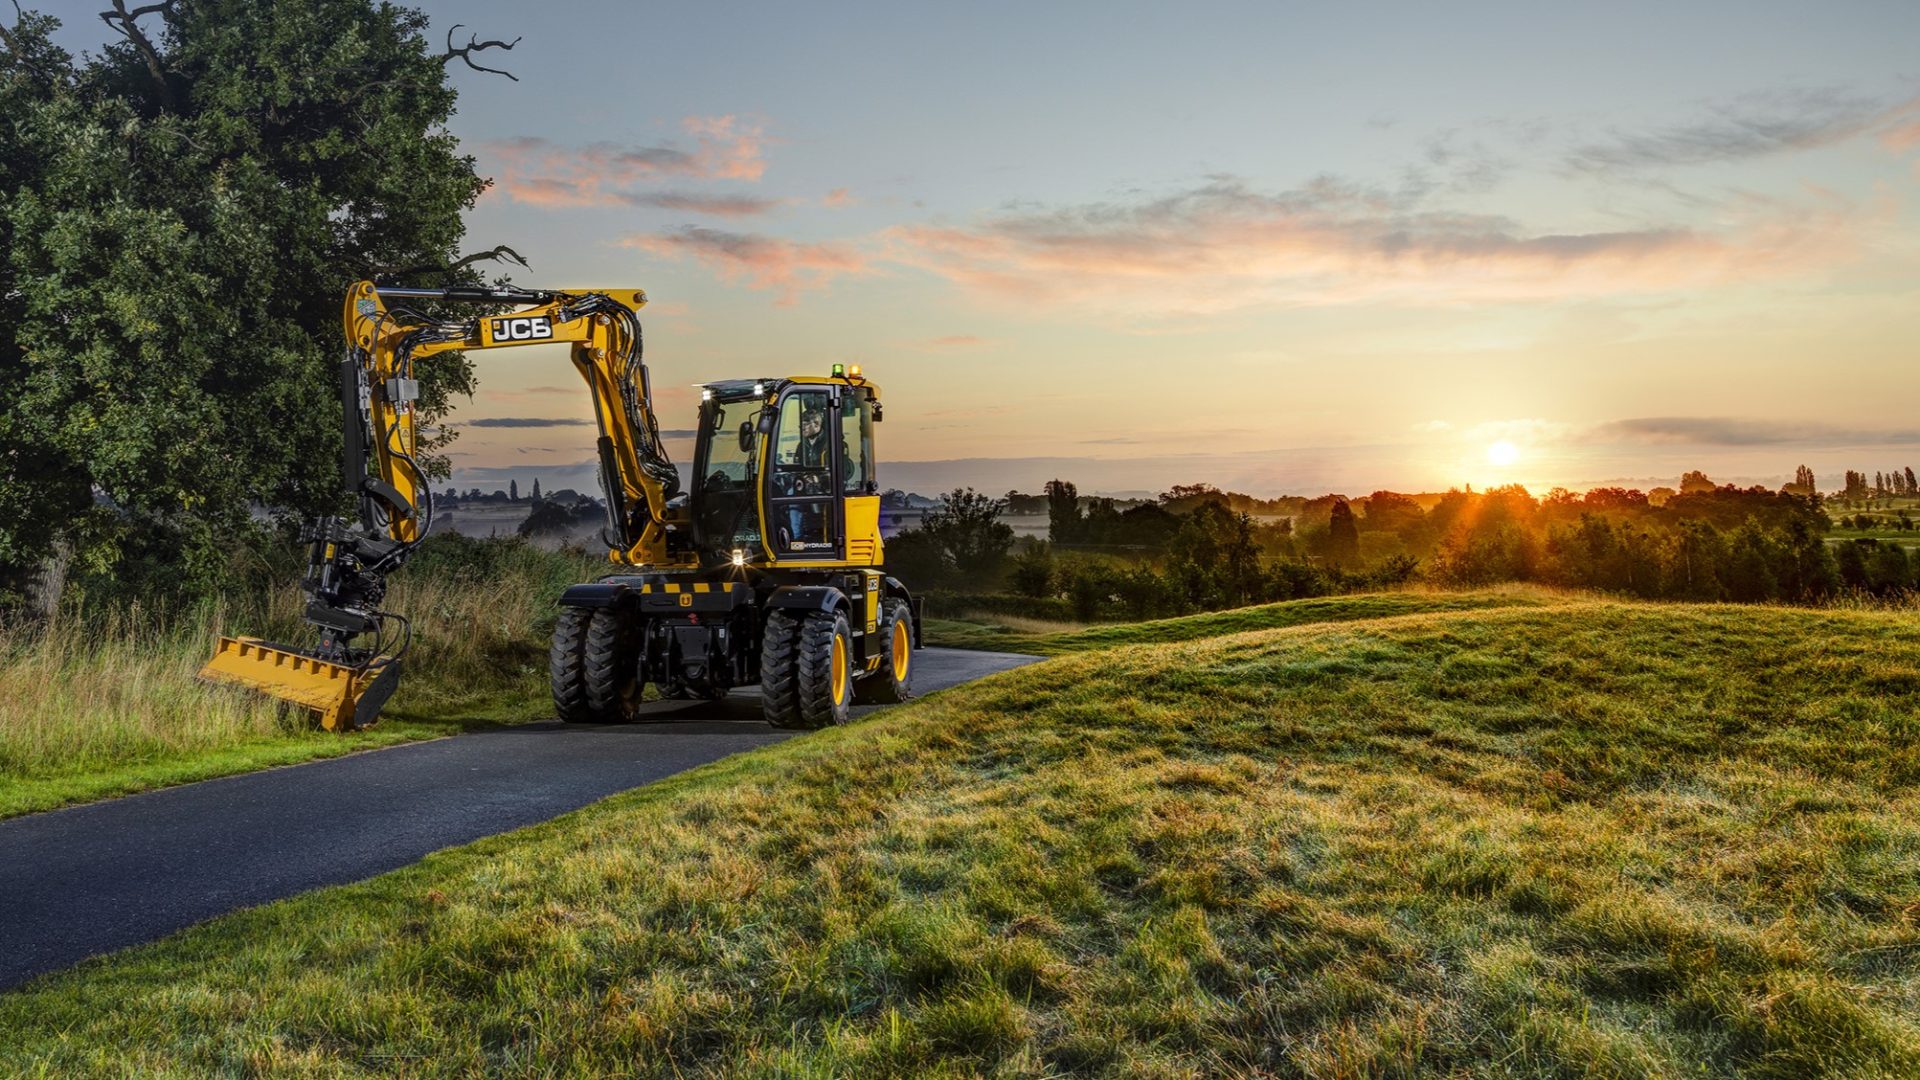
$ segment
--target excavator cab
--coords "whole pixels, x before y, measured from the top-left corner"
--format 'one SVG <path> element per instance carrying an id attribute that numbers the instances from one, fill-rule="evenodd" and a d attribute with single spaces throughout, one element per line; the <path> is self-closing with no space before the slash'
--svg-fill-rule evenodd
<path id="1" fill-rule="evenodd" d="M 839 365 L 835 376 L 716 382 L 703 387 L 691 502 L 703 563 L 795 568 L 873 566 L 880 562 L 879 492 L 874 459 L 873 425 L 880 415 L 879 387 Z"/>

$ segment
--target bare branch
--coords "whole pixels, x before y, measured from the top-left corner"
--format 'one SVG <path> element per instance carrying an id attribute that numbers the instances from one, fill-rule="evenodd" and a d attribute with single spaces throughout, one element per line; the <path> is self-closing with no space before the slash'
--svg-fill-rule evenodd
<path id="1" fill-rule="evenodd" d="M 514 249 L 502 243 L 490 250 L 467 255 L 449 265 L 446 269 L 449 274 L 483 261 L 512 262 L 524 268 L 531 269 L 528 261 Z"/>
<path id="2" fill-rule="evenodd" d="M 514 249 L 506 245 L 499 245 L 490 250 L 467 255 L 448 265 L 422 264 L 402 268 L 386 267 L 373 267 L 372 275 L 376 281 L 390 281 L 422 275 L 452 276 L 459 271 L 484 261 L 511 262 L 530 269 L 530 263 Z"/>
<path id="3" fill-rule="evenodd" d="M 149 125 L 150 132 L 171 137 L 200 153 L 211 156 L 212 152 L 209 148 L 191 137 L 173 125 Z"/>
<path id="4" fill-rule="evenodd" d="M 171 16 L 177 0 L 164 0 L 130 10 L 126 7 L 126 0 L 112 0 L 113 10 L 99 13 L 103 22 L 124 35 L 142 55 L 156 88 L 162 107 L 171 112 L 177 112 L 177 105 L 171 87 L 166 78 L 158 51 L 137 24 L 137 20 L 147 15 L 158 13 L 165 17 Z"/>
<path id="5" fill-rule="evenodd" d="M 439 58 L 443 64 L 455 58 L 462 60 L 471 69 L 486 73 L 501 74 L 513 81 L 518 81 L 517 76 L 504 70 L 488 68 L 477 63 L 472 59 L 472 53 L 495 48 L 511 50 L 523 39 L 517 36 L 511 43 L 495 39 L 484 42 L 478 42 L 476 34 L 470 34 L 469 45 L 455 48 L 452 44 L 454 32 L 461 28 L 463 24 L 455 24 L 448 31 L 446 52 Z"/>

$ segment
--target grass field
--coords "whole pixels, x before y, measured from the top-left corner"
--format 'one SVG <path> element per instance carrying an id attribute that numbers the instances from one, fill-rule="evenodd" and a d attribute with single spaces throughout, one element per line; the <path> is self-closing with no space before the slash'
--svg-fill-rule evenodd
<path id="1" fill-rule="evenodd" d="M 1913 1077 L 1920 1072 L 1920 636 L 1910 613 L 1615 603 L 1591 600 L 1319 624 L 1071 654 L 608 800 L 549 824 L 436 855 L 404 871 L 235 915 L 0 996 L 0 1073 L 36 1075 L 1091 1075 Z"/>
<path id="2" fill-rule="evenodd" d="M 1234 633 L 1318 623 L 1344 622 L 1425 613 L 1542 606 L 1569 602 L 1582 596 L 1531 585 L 1511 585 L 1467 591 L 1421 590 L 1344 595 L 1282 602 L 1136 623 L 1094 625 L 1059 623 L 961 611 L 951 618 L 928 618 L 925 633 L 927 644 L 1053 656 L 1126 645 L 1182 642 Z"/>
<path id="3" fill-rule="evenodd" d="M 290 587 L 242 610 L 204 609 L 167 619 L 129 611 L 85 629 L 69 618 L 29 630 L 0 631 L 0 818 L 160 786 L 330 756 L 551 714 L 546 698 L 546 643 L 559 590 L 594 573 L 600 564 L 510 544 L 460 545 L 437 540 L 396 579 L 387 606 L 411 615 L 418 634 L 405 679 L 379 726 L 341 736 L 316 730 L 306 712 L 285 710 L 257 694 L 201 684 L 195 677 L 221 633 L 243 633 L 278 640 L 303 640 L 298 618 L 299 591 Z"/>

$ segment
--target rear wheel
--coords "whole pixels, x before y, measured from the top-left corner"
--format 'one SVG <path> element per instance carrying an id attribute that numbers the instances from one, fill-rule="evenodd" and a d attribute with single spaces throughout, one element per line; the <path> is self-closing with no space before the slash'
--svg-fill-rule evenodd
<path id="1" fill-rule="evenodd" d="M 879 668 L 857 683 L 855 691 L 857 700 L 864 704 L 893 704 L 903 702 L 912 697 L 912 655 L 914 644 L 910 608 L 904 600 L 894 599 L 884 602 L 877 636 L 881 647 L 882 662 Z"/>
<path id="2" fill-rule="evenodd" d="M 802 621 L 797 681 L 799 710 L 802 725 L 811 728 L 847 723 L 852 698 L 851 635 L 846 617 L 838 612 L 812 612 Z"/>
<path id="3" fill-rule="evenodd" d="M 573 723 L 590 721 L 594 718 L 587 697 L 584 664 L 584 649 L 588 628 L 593 612 L 587 609 L 563 608 L 557 620 L 550 649 L 550 682 L 557 716 L 563 721 Z"/>
<path id="4" fill-rule="evenodd" d="M 782 610 L 775 610 L 768 614 L 761 648 L 761 689 L 764 717 L 772 726 L 786 728 L 802 727 L 797 695 L 798 683 L 797 663 L 800 641 L 800 622 Z"/>
<path id="5" fill-rule="evenodd" d="M 585 638 L 583 669 L 586 696 L 593 718 L 602 722 L 628 722 L 637 718 L 643 687 L 638 677 L 636 624 L 634 620 L 611 607 L 592 611 Z"/>

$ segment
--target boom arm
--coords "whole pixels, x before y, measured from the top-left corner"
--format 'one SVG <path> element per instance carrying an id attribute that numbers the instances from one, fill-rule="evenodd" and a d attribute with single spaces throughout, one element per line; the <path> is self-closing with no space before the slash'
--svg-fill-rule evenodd
<path id="1" fill-rule="evenodd" d="M 349 355 L 343 365 L 343 396 L 355 399 L 346 407 L 346 468 L 351 494 L 361 500 L 364 527 L 410 545 L 430 526 L 431 502 L 423 472 L 416 463 L 414 360 L 444 352 L 571 342 L 573 360 L 594 401 L 603 486 L 609 509 L 607 540 L 612 560 L 639 565 L 665 560 L 668 500 L 678 493 L 679 479 L 660 442 L 636 312 L 647 301 L 638 289 L 565 292 L 475 288 L 401 289 L 361 282 L 349 293 L 344 316 Z M 411 316 L 400 303 L 411 298 L 493 305 L 529 305 L 510 313 L 436 322 Z M 411 511 L 425 508 L 425 522 Z"/>
<path id="2" fill-rule="evenodd" d="M 593 398 L 609 524 L 604 534 L 612 561 L 640 565 L 667 561 L 669 531 L 683 512 L 668 505 L 678 493 L 679 478 L 659 439 L 636 312 L 647 300 L 639 289 L 559 291 L 464 287 L 433 289 L 387 287 L 361 281 L 348 292 L 343 316 L 348 350 L 340 366 L 346 490 L 359 506 L 359 528 L 333 517 L 311 523 L 302 536 L 310 545 L 305 621 L 318 630 L 319 642 L 310 648 L 289 647 L 248 638 L 223 638 L 203 677 L 246 685 L 318 710 L 327 729 L 358 728 L 372 721 L 395 688 L 411 632 L 404 616 L 380 610 L 387 575 L 400 566 L 431 529 L 432 497 L 418 454 L 416 361 L 443 352 L 566 342 Z M 461 319 L 435 319 L 405 307 L 409 299 L 519 309 Z M 388 619 L 400 622 L 403 633 L 392 652 L 383 630 Z M 353 644 L 362 635 L 373 635 L 371 648 Z"/>

